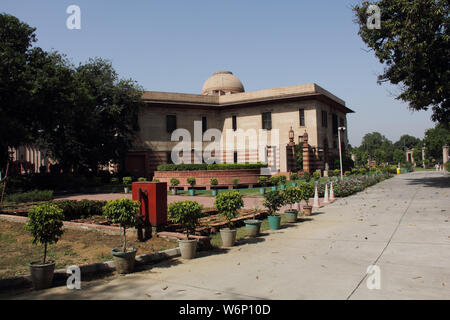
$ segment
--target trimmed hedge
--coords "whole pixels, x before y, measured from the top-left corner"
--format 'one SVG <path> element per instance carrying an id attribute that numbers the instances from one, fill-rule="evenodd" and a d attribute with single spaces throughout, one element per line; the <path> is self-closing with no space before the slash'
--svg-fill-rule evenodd
<path id="1" fill-rule="evenodd" d="M 72 220 L 79 219 L 85 217 L 96 216 L 100 216 L 104 214 L 102 208 L 106 205 L 107 201 L 87 200 L 85 199 L 80 201 L 74 200 L 63 200 L 53 201 L 53 204 L 57 205 L 61 209 L 63 210 L 64 220 Z"/>
<path id="2" fill-rule="evenodd" d="M 48 201 L 52 199 L 53 195 L 53 191 L 51 190 L 34 190 L 32 191 L 23 193 L 19 193 L 11 194 L 6 195 L 4 201 L 7 203 L 25 203 L 29 202 Z"/>
<path id="3" fill-rule="evenodd" d="M 240 163 L 236 164 L 162 164 L 157 167 L 157 171 L 196 171 L 217 170 L 226 170 L 249 169 L 257 169 L 267 167 L 267 164 L 257 163 Z"/>

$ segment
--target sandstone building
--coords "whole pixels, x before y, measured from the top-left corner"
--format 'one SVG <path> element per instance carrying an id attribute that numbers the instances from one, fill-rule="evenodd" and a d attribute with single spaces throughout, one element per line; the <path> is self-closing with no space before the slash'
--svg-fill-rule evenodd
<path id="1" fill-rule="evenodd" d="M 183 128 L 187 130 L 194 136 L 194 121 L 200 122 L 202 133 L 211 128 L 217 128 L 223 132 L 222 143 L 225 139 L 226 129 L 237 132 L 250 130 L 267 129 L 268 139 L 263 147 L 267 162 L 275 167 L 277 172 L 284 172 L 298 170 L 312 171 L 318 169 L 324 169 L 338 153 L 338 127 L 347 126 L 346 114 L 354 112 L 345 106 L 345 102 L 316 84 L 308 84 L 246 92 L 240 80 L 229 71 L 220 71 L 213 74 L 204 84 L 200 94 L 191 94 L 148 91 L 143 94 L 145 105 L 140 112 L 139 119 L 140 131 L 125 161 L 127 171 L 134 176 L 151 177 L 158 164 L 171 163 L 171 151 L 178 141 L 171 141 L 172 134 L 176 129 Z M 245 148 L 228 150 L 224 147 L 218 161 L 224 163 L 258 162 L 262 146 L 252 141 L 247 141 Z M 306 141 L 303 146 L 304 168 L 295 168 L 293 145 Z M 348 143 L 347 130 L 341 133 L 343 150 Z M 274 129 L 278 129 L 278 141 L 270 140 Z M 203 142 L 203 147 L 211 142 Z M 196 150 L 192 150 L 192 160 Z"/>

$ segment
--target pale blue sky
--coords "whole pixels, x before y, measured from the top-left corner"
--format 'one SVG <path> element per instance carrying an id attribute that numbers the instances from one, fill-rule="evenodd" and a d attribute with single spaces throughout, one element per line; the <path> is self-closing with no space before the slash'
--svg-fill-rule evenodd
<path id="1" fill-rule="evenodd" d="M 220 70 L 229 70 L 239 77 L 248 91 L 315 82 L 347 102 L 347 106 L 357 112 L 348 116 L 349 137 L 351 145 L 359 145 L 364 134 L 378 130 L 394 142 L 404 133 L 423 138 L 424 130 L 434 126 L 430 111 L 410 113 L 405 104 L 394 99 L 394 94 L 399 90 L 389 85 L 376 85 L 376 75 L 383 69 L 372 53 L 362 50 L 367 49 L 357 34 L 358 28 L 353 22 L 354 17 L 350 7 L 358 0 L 294 0 L 290 1 L 236 0 L 219 1 L 215 0 L 161 0 L 157 1 L 57 0 L 1 0 L 0 11 L 12 14 L 37 29 L 38 45 L 47 50 L 54 49 L 66 54 L 75 63 L 86 61 L 90 57 L 100 57 L 110 59 L 121 77 L 136 79 L 146 90 L 194 93 L 200 93 L 203 82 L 214 72 Z M 72 4 L 80 6 L 82 15 L 81 30 L 70 30 L 66 28 L 66 8 Z"/>

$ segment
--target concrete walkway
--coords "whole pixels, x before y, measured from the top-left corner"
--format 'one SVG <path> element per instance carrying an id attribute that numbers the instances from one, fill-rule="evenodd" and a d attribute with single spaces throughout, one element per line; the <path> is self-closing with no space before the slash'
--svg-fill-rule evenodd
<path id="1" fill-rule="evenodd" d="M 148 270 L 129 275 L 82 283 L 82 290 L 72 291 L 63 286 L 39 292 L 30 292 L 12 298 L 27 299 L 257 299 L 450 299 L 450 175 L 436 172 L 417 172 L 398 176 L 381 183 L 353 196 L 339 200 L 328 206 L 320 209 L 309 219 L 276 231 L 267 232 L 256 241 L 243 241 L 228 252 L 202 253 L 198 258 L 188 261 L 177 259 L 161 263 Z M 366 283 L 366 271 L 369 265 L 377 265 L 381 272 L 381 289 L 368 290 Z"/>

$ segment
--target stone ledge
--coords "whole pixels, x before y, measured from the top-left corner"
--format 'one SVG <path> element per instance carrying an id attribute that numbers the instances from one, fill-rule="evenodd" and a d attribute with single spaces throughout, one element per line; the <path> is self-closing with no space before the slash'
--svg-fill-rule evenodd
<path id="1" fill-rule="evenodd" d="M 136 266 L 143 266 L 147 264 L 154 263 L 180 256 L 181 255 L 179 247 L 153 253 L 136 256 Z M 115 267 L 114 260 L 86 265 L 80 266 L 81 278 L 83 281 L 83 277 L 94 277 L 97 275 L 111 273 L 115 271 Z M 0 279 L 0 292 L 12 289 L 28 288 L 32 286 L 31 275 L 25 275 L 11 278 Z M 70 275 L 66 273 L 66 269 L 57 269 L 54 274 L 53 286 L 61 286 L 66 284 L 67 279 Z"/>

